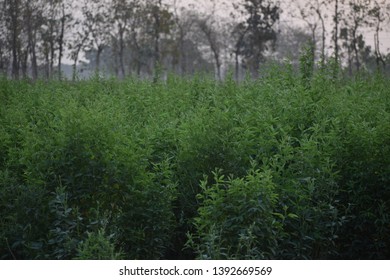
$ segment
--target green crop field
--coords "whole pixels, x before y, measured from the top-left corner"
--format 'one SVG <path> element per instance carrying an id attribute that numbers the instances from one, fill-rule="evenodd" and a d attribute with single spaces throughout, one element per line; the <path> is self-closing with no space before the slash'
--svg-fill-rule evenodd
<path id="1" fill-rule="evenodd" d="M 40 81 L 36 82 L 0 80 L 0 259 L 389 259 L 390 253 L 390 80 L 379 75 L 362 74 L 352 78 L 334 78 L 324 69 L 305 79 L 288 67 L 274 67 L 261 78 L 236 83 L 230 76 L 220 83 L 199 75 L 190 79 L 169 76 L 166 80 L 155 83 L 136 79 L 117 80 L 94 77 L 87 81 Z"/>

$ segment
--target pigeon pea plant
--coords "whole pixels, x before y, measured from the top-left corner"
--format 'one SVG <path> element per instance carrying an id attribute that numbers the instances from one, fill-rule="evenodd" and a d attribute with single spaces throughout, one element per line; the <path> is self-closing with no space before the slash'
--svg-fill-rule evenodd
<path id="1" fill-rule="evenodd" d="M 0 78 L 0 259 L 7 259 L 338 259 L 390 259 L 389 203 L 390 199 L 390 80 L 379 74 L 362 73 L 350 78 L 332 61 L 323 61 L 319 67 L 313 64 L 308 48 L 302 55 L 300 68 L 296 72 L 292 64 L 273 65 L 262 71 L 260 79 L 235 82 L 230 74 L 223 82 L 199 74 L 189 79 L 168 75 L 167 79 L 154 82 L 132 78 L 122 80 L 108 79 L 96 76 L 89 80 L 70 81 L 14 81 Z"/>

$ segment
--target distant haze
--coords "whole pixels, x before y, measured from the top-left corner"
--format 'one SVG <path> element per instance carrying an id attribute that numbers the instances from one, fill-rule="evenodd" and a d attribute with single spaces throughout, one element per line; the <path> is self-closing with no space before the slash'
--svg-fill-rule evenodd
<path id="1" fill-rule="evenodd" d="M 190 5 L 194 5 L 197 9 L 208 11 L 212 7 L 212 3 L 215 2 L 217 7 L 221 7 L 221 9 L 217 11 L 218 14 L 223 15 L 229 15 L 233 10 L 232 3 L 240 1 L 230 0 L 176 0 L 176 3 L 184 7 L 188 7 Z M 311 0 L 280 0 L 275 2 L 279 2 L 282 12 L 280 15 L 280 23 L 283 24 L 303 27 L 304 28 L 306 27 L 304 22 L 298 18 L 293 18 L 290 13 L 297 9 L 297 5 L 303 6 Z M 390 51 L 390 32 L 389 28 L 380 32 L 380 36 L 381 50 L 386 52 Z M 372 46 L 374 45 L 374 35 L 372 31 L 364 31 L 365 38 L 368 44 Z M 333 28 L 333 24 L 327 24 L 327 32 L 330 33 Z M 174 3 L 175 0 L 164 0 L 168 4 Z M 333 16 L 333 9 L 329 9 L 328 14 Z M 390 0 L 386 0 L 387 3 Z"/>

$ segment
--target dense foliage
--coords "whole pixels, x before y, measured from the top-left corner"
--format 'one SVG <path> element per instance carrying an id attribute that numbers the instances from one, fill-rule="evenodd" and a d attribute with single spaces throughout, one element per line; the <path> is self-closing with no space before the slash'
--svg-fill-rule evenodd
<path id="1" fill-rule="evenodd" d="M 187 80 L 170 75 L 166 81 L 154 83 L 133 79 L 121 81 L 95 77 L 89 81 L 67 82 L 36 82 L 0 80 L 0 259 L 164 259 L 168 258 L 239 259 L 381 259 L 390 257 L 390 81 L 384 77 L 363 75 L 352 78 L 337 78 L 325 67 L 312 76 L 296 74 L 289 65 L 279 68 L 272 68 L 260 79 L 254 81 L 249 79 L 238 84 L 230 78 L 218 83 L 201 75 Z"/>

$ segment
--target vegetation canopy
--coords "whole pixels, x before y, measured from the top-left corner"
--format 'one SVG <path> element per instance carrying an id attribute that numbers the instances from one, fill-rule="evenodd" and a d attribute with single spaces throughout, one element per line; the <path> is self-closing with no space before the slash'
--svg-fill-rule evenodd
<path id="1" fill-rule="evenodd" d="M 171 74 L 165 81 L 158 80 L 154 82 L 130 78 L 121 80 L 96 77 L 83 81 L 37 81 L 33 83 L 0 78 L 0 259 L 330 259 L 390 259 L 390 141 L 390 80 L 380 75 L 361 74 L 345 78 L 332 62 L 322 64 L 315 72 L 311 66 L 311 51 L 308 47 L 307 54 L 301 58 L 301 72 L 296 72 L 292 65 L 270 66 L 257 80 L 247 79 L 240 83 L 235 82 L 232 74 L 223 81 L 215 81 L 199 74 L 188 80 Z"/>

